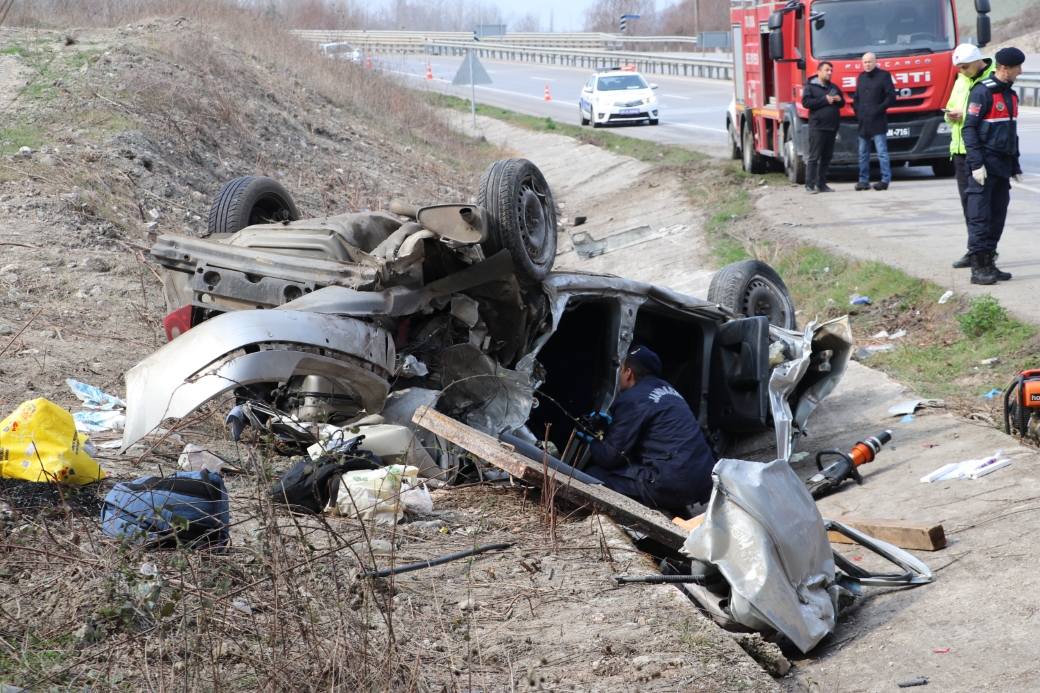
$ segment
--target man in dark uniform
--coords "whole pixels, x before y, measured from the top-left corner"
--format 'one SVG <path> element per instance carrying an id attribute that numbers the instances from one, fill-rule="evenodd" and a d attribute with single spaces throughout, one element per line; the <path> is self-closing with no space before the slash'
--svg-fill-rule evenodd
<path id="1" fill-rule="evenodd" d="M 833 67 L 829 61 L 821 61 L 818 66 L 818 74 L 810 79 L 803 89 L 802 104 L 809 112 L 808 133 L 809 141 L 805 183 L 807 192 L 813 194 L 820 192 L 835 192 L 826 183 L 828 170 L 833 154 L 835 141 L 840 122 L 840 110 L 846 104 L 841 90 L 831 82 Z"/>
<path id="2" fill-rule="evenodd" d="M 707 501 L 712 489 L 711 473 L 716 461 L 698 424 L 686 402 L 679 393 L 660 377 L 662 367 L 660 357 L 645 347 L 637 346 L 630 349 L 619 374 L 620 393 L 611 407 L 611 426 L 603 441 L 592 439 L 590 466 L 584 471 L 603 481 L 605 485 L 650 507 L 686 517 L 688 506 Z"/>
<path id="3" fill-rule="evenodd" d="M 962 134 L 966 151 L 966 164 L 971 173 L 968 190 L 968 252 L 972 267 L 971 283 L 987 285 L 1012 279 L 1010 273 L 1000 271 L 995 264 L 996 249 L 1002 234 L 1010 198 L 1010 179 L 1013 175 L 1018 180 L 1022 172 L 1020 167 L 1017 131 L 1018 98 L 1012 87 L 1016 77 L 1021 73 L 1025 56 L 1021 50 L 1009 46 L 997 52 L 994 58 L 996 67 L 992 75 L 978 82 L 970 91 Z"/>

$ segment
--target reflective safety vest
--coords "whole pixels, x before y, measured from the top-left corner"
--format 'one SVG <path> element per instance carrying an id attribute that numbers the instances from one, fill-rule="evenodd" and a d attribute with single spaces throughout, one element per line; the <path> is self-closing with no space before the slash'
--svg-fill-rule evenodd
<path id="1" fill-rule="evenodd" d="M 997 92 L 1003 85 L 989 77 L 981 81 L 991 93 L 992 102 L 988 112 L 983 114 L 979 129 L 979 134 L 982 145 L 990 152 L 1001 157 L 1005 157 L 1017 154 L 1017 133 L 1018 97 L 1012 88 Z M 979 108 L 978 104 L 971 104 L 968 108 Z"/>

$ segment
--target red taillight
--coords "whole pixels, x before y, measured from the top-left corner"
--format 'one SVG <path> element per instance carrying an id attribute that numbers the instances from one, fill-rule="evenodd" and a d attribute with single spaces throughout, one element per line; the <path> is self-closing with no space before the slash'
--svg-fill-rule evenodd
<path id="1" fill-rule="evenodd" d="M 177 337 L 191 329 L 193 316 L 193 306 L 187 305 L 171 313 L 164 318 L 163 323 L 167 339 L 171 341 Z"/>

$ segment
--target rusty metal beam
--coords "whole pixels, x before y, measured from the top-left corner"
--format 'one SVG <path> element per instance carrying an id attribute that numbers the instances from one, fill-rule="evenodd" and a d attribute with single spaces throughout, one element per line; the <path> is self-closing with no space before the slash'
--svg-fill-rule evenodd
<path id="1" fill-rule="evenodd" d="M 622 525 L 632 528 L 667 546 L 677 549 L 685 542 L 688 532 L 673 524 L 668 517 L 601 485 L 584 484 L 543 466 L 514 451 L 505 444 L 486 434 L 426 407 L 416 410 L 412 422 L 445 439 L 522 481 L 541 487 L 548 483 L 556 484 L 556 494 L 574 503 L 592 505 Z"/>

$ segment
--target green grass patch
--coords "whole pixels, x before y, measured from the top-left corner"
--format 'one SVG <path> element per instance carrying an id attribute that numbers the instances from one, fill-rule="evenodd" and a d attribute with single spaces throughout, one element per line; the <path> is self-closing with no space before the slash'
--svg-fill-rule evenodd
<path id="1" fill-rule="evenodd" d="M 497 107 L 477 104 L 477 113 L 529 130 L 569 136 L 584 143 L 601 147 L 642 161 L 659 164 L 680 166 L 693 161 L 700 161 L 711 158 L 702 153 L 674 146 L 662 145 L 649 141 L 614 133 L 603 129 L 595 129 L 564 123 L 548 118 L 525 115 Z M 435 106 L 465 112 L 472 112 L 471 103 L 467 100 L 452 96 L 415 90 L 415 94 Z"/>
<path id="2" fill-rule="evenodd" d="M 12 124 L 6 128 L 0 129 L 0 154 L 9 154 L 17 151 L 20 147 L 27 146 L 37 150 L 43 139 L 43 129 L 36 124 L 23 123 Z"/>

